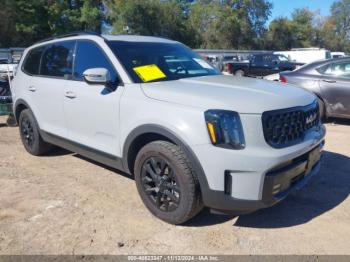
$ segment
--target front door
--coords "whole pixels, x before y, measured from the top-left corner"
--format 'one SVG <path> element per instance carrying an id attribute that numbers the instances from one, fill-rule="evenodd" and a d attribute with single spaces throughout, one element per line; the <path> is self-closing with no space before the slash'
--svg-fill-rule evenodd
<path id="1" fill-rule="evenodd" d="M 250 75 L 255 76 L 262 76 L 263 74 L 264 69 L 265 65 L 264 63 L 263 56 L 261 55 L 254 55 L 250 63 Z"/>
<path id="2" fill-rule="evenodd" d="M 119 103 L 123 88 L 122 86 L 116 87 L 119 83 L 118 75 L 114 67 L 102 49 L 95 42 L 88 40 L 79 40 L 77 43 L 73 73 L 73 80 L 70 85 L 65 88 L 64 95 L 64 109 L 67 122 L 69 139 L 74 142 L 86 147 L 115 156 L 119 156 L 118 124 L 119 122 Z M 84 81 L 83 74 L 84 70 L 92 68 L 104 68 L 109 70 L 112 80 L 112 85 L 116 85 L 115 91 L 105 86 L 100 84 L 89 84 Z"/>

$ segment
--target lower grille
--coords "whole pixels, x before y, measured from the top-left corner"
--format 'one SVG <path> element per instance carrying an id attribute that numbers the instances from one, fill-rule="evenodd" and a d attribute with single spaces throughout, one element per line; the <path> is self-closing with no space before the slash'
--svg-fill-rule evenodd
<path id="1" fill-rule="evenodd" d="M 319 113 L 319 107 L 316 101 L 308 106 L 302 107 L 298 107 L 264 112 L 262 116 L 263 129 L 266 142 L 271 146 L 275 148 L 281 148 L 291 146 L 296 144 L 300 142 L 304 139 L 306 132 L 310 129 L 320 124 Z"/>

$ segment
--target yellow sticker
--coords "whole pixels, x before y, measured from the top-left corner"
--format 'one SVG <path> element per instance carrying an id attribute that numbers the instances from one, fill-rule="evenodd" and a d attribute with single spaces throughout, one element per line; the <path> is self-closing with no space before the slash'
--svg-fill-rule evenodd
<path id="1" fill-rule="evenodd" d="M 144 82 L 148 82 L 153 80 L 165 78 L 166 76 L 157 65 L 153 64 L 150 65 L 142 66 L 141 66 L 133 68 L 133 69 L 136 73 L 142 80 Z"/>

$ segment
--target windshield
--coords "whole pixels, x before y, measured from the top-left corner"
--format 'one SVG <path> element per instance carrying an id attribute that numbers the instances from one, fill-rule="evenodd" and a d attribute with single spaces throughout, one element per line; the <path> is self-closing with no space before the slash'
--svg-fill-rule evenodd
<path id="1" fill-rule="evenodd" d="M 279 60 L 283 62 L 286 62 L 290 60 L 285 56 L 283 55 L 277 55 Z"/>
<path id="2" fill-rule="evenodd" d="M 179 43 L 160 43 L 112 41 L 107 43 L 123 65 L 134 82 L 138 83 L 175 80 L 183 78 L 202 76 L 213 75 L 219 74 L 219 71 L 207 62 L 203 60 L 200 56 L 185 46 Z"/>

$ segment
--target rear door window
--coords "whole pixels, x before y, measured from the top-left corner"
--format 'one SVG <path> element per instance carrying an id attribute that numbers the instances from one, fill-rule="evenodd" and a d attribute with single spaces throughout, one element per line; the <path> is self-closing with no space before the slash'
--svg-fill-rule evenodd
<path id="1" fill-rule="evenodd" d="M 268 55 L 264 55 L 266 56 L 263 56 L 263 60 L 266 65 L 266 63 L 269 64 L 273 62 L 273 61 L 278 59 L 277 56 Z"/>
<path id="2" fill-rule="evenodd" d="M 349 62 L 335 63 L 319 69 L 318 71 L 326 75 L 330 75 L 334 76 L 345 77 L 350 78 L 350 60 Z"/>
<path id="3" fill-rule="evenodd" d="M 40 75 L 54 77 L 64 78 L 68 78 L 72 75 L 73 61 L 73 57 L 75 46 L 75 41 L 68 41 L 66 42 L 61 42 L 55 43 L 49 46 L 45 51 L 42 57 Z"/>
<path id="4" fill-rule="evenodd" d="M 255 56 L 253 56 L 253 62 L 256 63 L 260 63 L 258 64 L 263 63 L 263 56 L 257 55 Z"/>
<path id="5" fill-rule="evenodd" d="M 31 75 L 37 75 L 39 74 L 39 70 L 41 58 L 44 48 L 45 47 L 40 47 L 30 50 L 24 63 L 23 70 L 25 72 Z"/>

